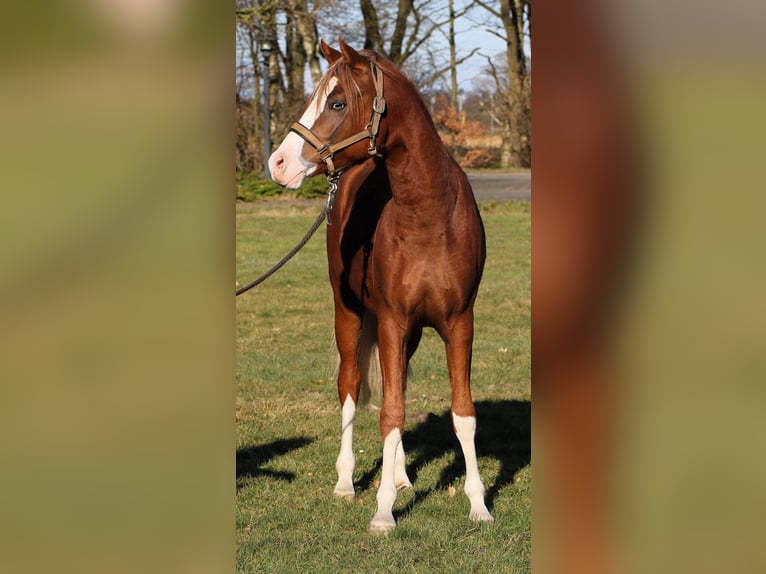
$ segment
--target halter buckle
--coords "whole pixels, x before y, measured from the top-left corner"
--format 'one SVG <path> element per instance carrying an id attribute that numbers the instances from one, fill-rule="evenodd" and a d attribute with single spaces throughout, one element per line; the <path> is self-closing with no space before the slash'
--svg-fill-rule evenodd
<path id="1" fill-rule="evenodd" d="M 386 102 L 385 98 L 381 95 L 382 96 L 376 96 L 373 101 L 373 108 L 374 112 L 381 115 L 385 112 L 386 108 Z"/>
<path id="2" fill-rule="evenodd" d="M 328 145 L 323 145 L 321 149 L 316 150 L 321 161 L 326 164 L 328 159 L 330 159 L 334 156 L 334 152 L 330 149 Z"/>

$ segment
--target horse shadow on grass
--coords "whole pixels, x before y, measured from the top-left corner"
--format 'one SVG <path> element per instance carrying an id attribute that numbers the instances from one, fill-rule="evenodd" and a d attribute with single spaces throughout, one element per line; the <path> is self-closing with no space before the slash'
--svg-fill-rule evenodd
<path id="1" fill-rule="evenodd" d="M 500 490 L 513 482 L 516 474 L 531 462 L 531 405 L 530 401 L 503 400 L 499 401 L 480 401 L 475 403 L 477 419 L 476 448 L 479 459 L 489 457 L 498 460 L 501 467 L 493 483 L 482 477 L 486 488 L 485 501 L 490 512 Z M 407 473 L 415 488 L 415 497 L 405 507 L 394 512 L 397 519 L 407 516 L 415 507 L 435 491 L 452 485 L 457 479 L 465 476 L 465 467 L 463 455 L 453 429 L 451 411 L 447 410 L 440 415 L 429 413 L 426 419 L 404 433 L 403 441 L 408 460 Z M 450 453 L 454 453 L 453 461 L 444 468 L 434 489 L 418 490 L 416 482 L 419 468 Z M 362 490 L 369 489 L 373 480 L 379 473 L 383 461 L 379 458 L 375 465 L 361 477 L 357 484 Z"/>
<path id="2" fill-rule="evenodd" d="M 238 449 L 236 453 L 236 468 L 237 490 L 242 486 L 241 479 L 266 476 L 292 482 L 296 477 L 295 473 L 269 469 L 262 467 L 276 457 L 281 456 L 312 443 L 314 439 L 306 437 L 297 437 L 286 439 L 281 439 L 265 444 Z"/>

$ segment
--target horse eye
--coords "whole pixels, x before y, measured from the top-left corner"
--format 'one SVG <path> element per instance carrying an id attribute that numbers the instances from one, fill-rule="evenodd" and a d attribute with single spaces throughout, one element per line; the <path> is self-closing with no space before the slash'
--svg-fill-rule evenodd
<path id="1" fill-rule="evenodd" d="M 331 110 L 335 111 L 339 111 L 343 110 L 346 106 L 346 104 L 342 102 L 338 101 L 332 101 L 334 102 L 330 102 L 329 106 Z"/>

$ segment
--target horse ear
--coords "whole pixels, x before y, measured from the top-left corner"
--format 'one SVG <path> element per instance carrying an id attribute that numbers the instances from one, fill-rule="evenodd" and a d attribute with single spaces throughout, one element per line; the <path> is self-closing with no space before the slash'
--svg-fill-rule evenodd
<path id="1" fill-rule="evenodd" d="M 355 67 L 366 67 L 369 65 L 366 59 L 355 50 L 347 44 L 345 42 L 341 36 L 339 42 L 341 53 L 349 64 Z"/>
<path id="2" fill-rule="evenodd" d="M 322 39 L 320 43 L 321 50 L 325 58 L 328 62 L 331 65 L 342 56 L 341 52 L 331 47 Z"/>

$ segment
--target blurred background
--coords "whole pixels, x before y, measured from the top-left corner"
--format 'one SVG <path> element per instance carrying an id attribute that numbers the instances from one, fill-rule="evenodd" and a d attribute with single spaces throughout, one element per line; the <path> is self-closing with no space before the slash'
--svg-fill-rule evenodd
<path id="1" fill-rule="evenodd" d="M 232 417 L 233 393 L 233 321 L 232 160 L 234 76 L 231 36 L 232 12 L 206 2 L 166 0 L 67 0 L 6 5 L 0 24 L 0 144 L 1 154 L 0 262 L 0 572 L 213 572 L 234 570 L 231 537 L 234 464 Z"/>
<path id="2" fill-rule="evenodd" d="M 760 221 L 766 202 L 760 157 L 765 143 L 766 47 L 762 31 L 766 15 L 763 4 L 745 1 L 728 4 L 723 12 L 712 2 L 578 2 L 535 9 L 533 44 L 535 63 L 532 90 L 534 151 L 532 245 L 533 465 L 533 570 L 545 572 L 757 572 L 766 567 L 762 542 L 764 496 L 766 419 L 758 412 L 766 397 L 766 355 L 763 351 L 766 317 L 763 298 L 766 276 L 761 254 L 766 229 Z"/>

